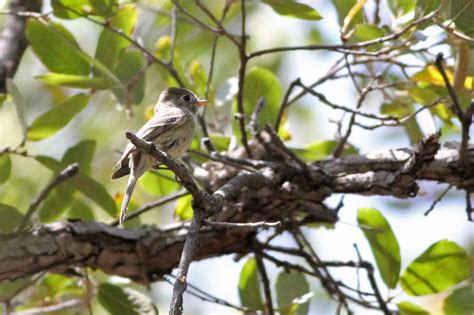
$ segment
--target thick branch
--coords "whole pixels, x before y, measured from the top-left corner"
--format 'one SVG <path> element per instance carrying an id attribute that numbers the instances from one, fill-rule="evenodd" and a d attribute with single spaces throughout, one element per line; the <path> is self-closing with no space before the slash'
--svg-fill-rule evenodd
<path id="1" fill-rule="evenodd" d="M 217 162 L 208 163 L 210 169 L 200 169 L 201 175 L 208 180 L 208 188 L 215 193 L 207 195 L 212 199 L 222 200 L 221 207 L 208 218 L 214 222 L 237 222 L 280 221 L 282 230 L 288 229 L 299 220 L 302 208 L 318 220 L 328 222 L 337 222 L 337 214 L 323 206 L 322 202 L 333 193 L 355 193 L 365 195 L 389 195 L 402 198 L 413 197 L 412 189 L 409 184 L 422 180 L 435 181 L 452 185 L 470 192 L 474 192 L 474 178 L 462 174 L 459 159 L 459 145 L 451 144 L 438 150 L 436 154 L 428 149 L 434 148 L 436 143 L 428 142 L 415 149 L 400 149 L 362 156 L 353 156 L 316 162 L 308 165 L 308 173 L 303 176 L 297 167 L 279 161 L 253 172 L 237 170 Z M 19 235 L 0 236 L 0 280 L 13 279 L 48 270 L 65 271 L 68 266 L 88 266 L 141 282 L 147 282 L 152 276 L 168 273 L 178 265 L 189 225 L 185 223 L 162 230 L 145 226 L 137 230 L 123 230 L 93 222 L 69 222 L 43 226 Z M 224 229 L 205 227 L 200 229 L 200 245 L 194 256 L 195 260 L 235 253 L 244 253 L 252 251 L 251 240 L 255 232 L 251 229 L 238 228 Z M 467 160 L 474 162 L 474 151 L 468 149 Z M 223 172 L 225 166 L 235 171 Z"/>

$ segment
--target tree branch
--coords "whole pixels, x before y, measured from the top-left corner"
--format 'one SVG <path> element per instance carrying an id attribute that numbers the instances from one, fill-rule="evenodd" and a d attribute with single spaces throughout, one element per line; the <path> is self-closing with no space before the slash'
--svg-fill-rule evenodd
<path id="1" fill-rule="evenodd" d="M 308 165 L 308 175 L 302 176 L 296 166 L 278 163 L 273 163 L 252 172 L 238 171 L 228 166 L 233 171 L 223 172 L 224 165 L 217 162 L 211 162 L 199 172 L 212 194 L 198 191 L 198 196 L 203 193 L 202 206 L 211 210 L 209 220 L 215 222 L 230 222 L 239 223 L 264 221 L 271 222 L 281 221 L 281 230 L 290 229 L 293 222 L 301 221 L 301 209 L 314 209 L 313 218 L 325 222 L 331 217 L 332 222 L 337 221 L 337 214 L 325 208 L 322 202 L 333 193 L 356 193 L 364 195 L 389 195 L 401 198 L 414 197 L 407 184 L 422 180 L 444 183 L 474 193 L 474 177 L 460 176 L 459 145 L 440 148 L 432 160 L 425 160 L 417 165 L 417 171 L 405 173 L 400 171 L 414 155 L 414 150 L 406 148 L 361 156 L 352 156 L 315 162 Z M 95 222 L 69 222 L 42 226 L 20 234 L 0 235 L 0 280 L 20 278 L 42 271 L 63 271 L 69 266 L 85 266 L 101 269 L 105 272 L 129 278 L 145 284 L 151 275 L 160 275 L 168 273 L 178 265 L 188 230 L 187 223 L 161 229 L 144 226 L 136 230 L 123 230 Z M 249 239 L 255 232 L 249 228 L 217 229 L 205 227 L 200 230 L 200 246 L 194 255 L 194 260 L 234 253 L 253 252 Z M 181 178 L 188 176 L 181 174 L 181 166 L 171 160 L 139 138 L 134 144 L 140 146 L 162 161 Z M 467 160 L 474 163 L 474 150 L 468 150 Z M 137 250 L 140 246 L 145 257 L 138 255 Z M 395 176 L 400 176 L 396 182 L 391 181 Z M 324 170 L 325 176 L 321 179 L 321 170 Z M 211 207 L 207 202 L 216 202 Z"/>

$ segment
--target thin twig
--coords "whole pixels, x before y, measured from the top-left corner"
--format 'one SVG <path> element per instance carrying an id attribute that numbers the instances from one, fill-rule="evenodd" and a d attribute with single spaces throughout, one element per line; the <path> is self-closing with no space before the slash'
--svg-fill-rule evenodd
<path id="1" fill-rule="evenodd" d="M 340 157 L 344 150 L 348 140 L 352 132 L 352 128 L 354 124 L 356 116 L 356 115 L 357 114 L 353 113 L 350 118 L 348 126 L 345 134 L 338 142 L 336 147 L 333 152 L 333 156 L 336 158 Z M 376 82 L 377 78 L 373 78 L 369 84 L 362 90 L 361 90 L 357 105 L 356 106 L 356 110 L 360 109 L 367 95 L 371 90 L 372 92 L 372 85 Z"/>
<path id="2" fill-rule="evenodd" d="M 74 177 L 79 171 L 79 166 L 77 163 L 73 163 L 60 172 L 37 196 L 34 200 L 30 205 L 23 219 L 19 225 L 16 229 L 16 231 L 21 232 L 25 229 L 26 225 L 29 223 L 32 216 L 35 212 L 41 203 L 55 187 L 59 186 L 63 182 L 68 179 Z"/>
<path id="3" fill-rule="evenodd" d="M 80 306 L 84 304 L 84 302 L 80 299 L 71 299 L 57 304 L 39 307 L 37 308 L 28 309 L 23 311 L 12 313 L 14 315 L 27 315 L 48 314 L 57 313 L 64 310 L 78 306 Z"/>
<path id="4" fill-rule="evenodd" d="M 468 221 L 473 221 L 473 219 L 472 215 L 473 211 L 471 199 L 471 193 L 467 191 L 466 192 L 466 212 Z"/>
<path id="5" fill-rule="evenodd" d="M 392 313 L 388 308 L 387 304 L 383 299 L 376 282 L 374 275 L 374 267 L 370 264 L 365 268 L 367 272 L 369 281 L 371 286 L 373 290 L 378 303 L 379 303 L 380 308 L 383 312 L 386 315 L 391 315 Z"/>
<path id="6" fill-rule="evenodd" d="M 423 23 L 432 19 L 432 17 L 437 16 L 439 8 L 438 9 L 418 19 L 407 25 L 398 31 L 383 37 L 377 38 L 375 39 L 348 45 L 343 44 L 337 45 L 309 45 L 295 46 L 279 47 L 261 50 L 251 53 L 247 56 L 250 59 L 264 55 L 268 54 L 285 52 L 286 51 L 295 51 L 308 50 L 312 51 L 317 50 L 326 50 L 339 52 L 344 53 L 355 53 L 352 50 L 364 48 L 374 45 L 396 40 L 402 35 L 418 25 Z M 375 55 L 371 54 L 365 53 L 369 55 Z"/>
<path id="7" fill-rule="evenodd" d="M 228 37 L 239 37 L 238 35 L 234 35 L 226 32 L 225 30 L 219 29 L 215 29 L 206 24 L 195 17 L 195 16 L 180 5 L 179 0 L 172 0 L 172 3 L 187 17 L 194 22 L 199 26 L 204 29 L 220 35 L 225 35 L 224 32 L 228 34 Z"/>
<path id="8" fill-rule="evenodd" d="M 437 204 L 443 199 L 446 194 L 453 186 L 451 183 L 432 203 L 430 207 L 427 211 L 424 212 L 424 216 L 428 216 L 434 209 Z"/>
<path id="9" fill-rule="evenodd" d="M 224 222 L 219 222 L 207 220 L 204 220 L 203 224 L 214 228 L 223 229 L 240 228 L 253 230 L 254 229 L 265 228 L 263 229 L 270 228 L 277 228 L 281 227 L 281 222 L 279 221 L 273 222 L 269 222 L 263 221 L 251 223 L 246 223 Z"/>
<path id="10" fill-rule="evenodd" d="M 467 161 L 466 157 L 468 149 L 469 139 L 470 139 L 469 132 L 472 122 L 472 116 L 474 113 L 474 99 L 469 105 L 465 112 L 462 109 L 457 94 L 454 89 L 450 82 L 444 69 L 443 62 L 443 53 L 438 53 L 435 64 L 441 74 L 446 87 L 451 98 L 453 103 L 452 110 L 458 117 L 461 123 L 462 129 L 462 133 L 461 144 L 459 152 L 459 159 L 464 169 L 468 169 Z"/>
<path id="11" fill-rule="evenodd" d="M 216 150 L 210 138 L 206 122 L 205 115 L 208 107 L 203 107 L 197 114 L 198 121 L 200 124 L 201 129 L 203 133 L 203 140 L 204 145 L 209 153 L 216 152 Z M 216 34 L 214 37 L 211 52 L 211 61 L 210 59 L 208 78 L 206 82 L 205 91 L 205 99 L 209 99 L 210 86 L 212 81 L 214 70 L 215 61 L 216 57 L 217 45 L 220 35 Z M 222 15 L 220 19 L 220 23 L 223 23 L 230 8 L 232 1 L 226 0 L 225 6 L 222 12 Z"/>
<path id="12" fill-rule="evenodd" d="M 173 6 L 172 10 L 171 11 L 171 23 L 170 36 L 171 40 L 170 55 L 168 63 L 172 68 L 173 65 L 175 48 L 176 46 L 177 23 L 177 17 L 176 6 Z"/>
<path id="13" fill-rule="evenodd" d="M 240 62 L 238 83 L 237 104 L 238 112 L 235 117 L 238 121 L 241 135 L 241 140 L 246 152 L 247 156 L 252 159 L 252 154 L 250 148 L 248 144 L 247 135 L 245 128 L 245 113 L 243 104 L 246 68 L 248 61 L 248 57 L 246 53 L 246 17 L 245 0 L 241 0 L 241 40 L 239 48 L 239 54 Z"/>
<path id="14" fill-rule="evenodd" d="M 128 214 L 124 220 L 125 221 L 130 220 L 141 215 L 146 212 L 152 209 L 163 205 L 172 201 L 176 200 L 189 194 L 190 193 L 186 191 L 182 191 L 175 194 L 166 196 L 157 200 L 147 203 L 138 208 L 129 214 Z M 115 220 L 111 225 L 112 226 L 118 226 L 119 222 L 119 220 Z"/>
<path id="15" fill-rule="evenodd" d="M 278 134 L 282 118 L 286 108 L 287 108 L 289 98 L 293 90 L 297 85 L 301 84 L 301 80 L 302 79 L 298 78 L 292 82 L 287 90 L 285 95 L 280 106 L 276 122 L 275 123 L 274 128 L 277 134 Z"/>
<path id="16" fill-rule="evenodd" d="M 453 88 L 450 82 L 444 69 L 443 62 L 443 54 L 439 53 L 437 56 L 435 64 L 443 78 L 446 87 L 453 102 L 453 106 L 452 109 L 455 114 L 456 114 L 461 120 L 463 116 L 463 112 L 456 93 Z"/>
<path id="17" fill-rule="evenodd" d="M 225 36 L 226 37 L 233 43 L 238 47 L 242 44 L 238 42 L 233 36 L 228 33 L 222 24 L 222 22 L 217 19 L 204 4 L 202 4 L 200 0 L 194 0 L 195 4 L 215 23 L 219 30 L 221 35 Z M 245 32 L 243 32 L 241 36 L 245 37 Z"/>
<path id="18" fill-rule="evenodd" d="M 247 312 L 254 313 L 253 311 L 248 309 L 248 308 L 238 306 L 227 301 L 212 295 L 196 286 L 188 282 L 187 285 L 188 285 L 188 289 L 186 293 L 194 296 L 205 301 L 225 306 L 244 312 Z M 173 285 L 173 282 L 165 276 L 163 279 L 168 283 L 172 285 Z M 177 277 L 172 274 L 168 275 L 175 279 Z"/>
<path id="19" fill-rule="evenodd" d="M 181 87 L 184 87 L 185 85 L 176 70 L 168 63 L 160 59 L 148 50 L 136 40 L 129 36 L 120 29 L 115 28 L 106 22 L 102 22 L 90 17 L 89 16 L 71 8 L 63 5 L 58 2 L 56 3 L 65 9 L 70 11 L 80 16 L 93 23 L 101 26 L 109 30 L 128 41 L 131 44 L 143 53 L 146 57 L 150 59 L 154 62 L 165 68 Z"/>
<path id="20" fill-rule="evenodd" d="M 270 288 L 270 283 L 264 263 L 260 252 L 256 252 L 255 255 L 256 264 L 260 274 L 265 296 L 264 307 L 265 305 L 265 310 L 264 314 L 269 315 L 273 315 L 275 312 L 273 307 L 272 296 Z"/>
<path id="21" fill-rule="evenodd" d="M 242 169 L 250 172 L 254 172 L 257 171 L 253 168 L 257 165 L 248 162 L 247 160 L 243 160 L 232 158 L 226 155 L 222 155 L 216 152 L 211 153 L 210 155 L 196 150 L 189 150 L 188 153 L 195 154 L 195 155 L 210 159 L 210 160 L 214 161 L 240 169 Z"/>

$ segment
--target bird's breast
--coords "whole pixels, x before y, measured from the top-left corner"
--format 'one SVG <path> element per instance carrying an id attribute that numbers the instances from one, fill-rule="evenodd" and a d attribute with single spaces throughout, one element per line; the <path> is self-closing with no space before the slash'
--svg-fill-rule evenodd
<path id="1" fill-rule="evenodd" d="M 178 126 L 167 132 L 157 139 L 156 144 L 160 150 L 164 151 L 174 159 L 178 158 L 186 152 L 190 145 L 193 139 L 194 135 L 195 124 L 194 120 L 190 117 L 189 119 L 179 126 Z"/>

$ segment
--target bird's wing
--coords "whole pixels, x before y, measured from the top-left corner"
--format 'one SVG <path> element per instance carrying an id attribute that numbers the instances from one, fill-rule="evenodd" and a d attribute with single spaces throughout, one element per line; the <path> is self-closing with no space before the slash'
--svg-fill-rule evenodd
<path id="1" fill-rule="evenodd" d="M 178 126 L 182 125 L 189 117 L 184 113 L 179 113 L 173 112 L 167 115 L 155 116 L 151 119 L 137 132 L 137 136 L 140 137 L 146 141 L 155 142 L 156 139 L 165 133 Z"/>
<path id="2" fill-rule="evenodd" d="M 183 124 L 188 118 L 186 114 L 180 111 L 170 111 L 161 116 L 159 112 L 152 118 L 135 134 L 146 141 L 155 142 L 156 139 L 172 129 Z M 136 148 L 132 143 L 128 143 L 120 159 L 117 163 L 115 167 L 117 169 L 112 175 L 112 179 L 116 179 L 124 176 L 130 173 L 129 164 L 129 156 Z"/>

